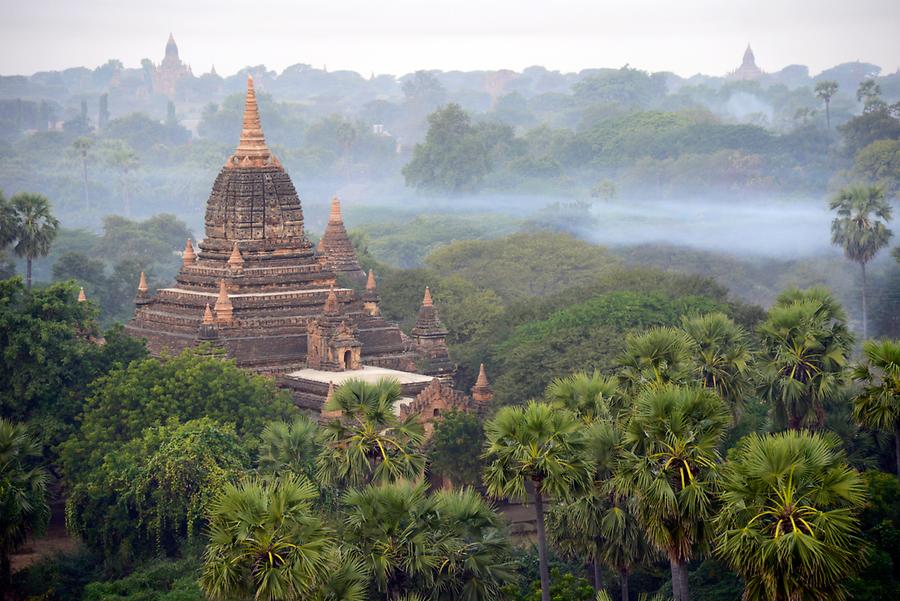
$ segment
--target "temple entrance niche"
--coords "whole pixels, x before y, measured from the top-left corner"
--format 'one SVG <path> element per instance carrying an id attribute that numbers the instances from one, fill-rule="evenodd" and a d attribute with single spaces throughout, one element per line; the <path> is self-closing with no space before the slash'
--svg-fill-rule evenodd
<path id="1" fill-rule="evenodd" d="M 351 367 L 353 364 L 353 354 L 351 350 L 344 351 L 343 361 L 343 365 L 344 369 L 354 369 Z"/>

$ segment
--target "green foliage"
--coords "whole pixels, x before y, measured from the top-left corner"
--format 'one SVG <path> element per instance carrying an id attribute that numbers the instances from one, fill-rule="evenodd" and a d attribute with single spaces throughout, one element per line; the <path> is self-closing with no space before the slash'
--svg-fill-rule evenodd
<path id="1" fill-rule="evenodd" d="M 653 326 L 676 325 L 681 315 L 696 312 L 709 312 L 723 309 L 722 305 L 705 297 L 690 296 L 674 298 L 662 292 L 639 293 L 630 291 L 601 294 L 581 303 L 570 305 L 547 317 L 517 326 L 509 337 L 495 348 L 493 359 L 501 374 L 495 381 L 498 401 L 508 401 L 539 395 L 549 381 L 556 377 L 561 377 L 573 371 L 611 369 L 624 348 L 625 333 Z"/>
<path id="2" fill-rule="evenodd" d="M 426 258 L 426 264 L 441 275 L 457 274 L 472 282 L 484 282 L 506 302 L 547 296 L 568 287 L 590 283 L 617 264 L 603 248 L 579 240 L 569 235 L 538 231 L 515 234 L 501 239 L 480 241 L 472 240 L 462 241 L 437 249 Z"/>
<path id="3" fill-rule="evenodd" d="M 358 486 L 372 482 L 389 482 L 420 477 L 424 468 L 425 458 L 422 453 L 423 431 L 417 415 L 412 414 L 402 419 L 394 413 L 394 407 L 401 397 L 400 383 L 393 379 L 381 379 L 373 385 L 358 379 L 349 379 L 342 384 L 324 406 L 325 412 L 338 412 L 337 416 L 328 417 L 323 428 L 322 449 L 317 460 L 319 482 L 327 484 Z"/>
<path id="4" fill-rule="evenodd" d="M 635 498 L 638 518 L 650 543 L 666 554 L 673 563 L 683 564 L 706 550 L 714 534 L 711 521 L 716 511 L 717 478 L 719 457 L 716 450 L 730 420 L 727 408 L 715 392 L 702 387 L 665 384 L 646 388 L 635 398 L 633 413 L 624 435 L 624 448 L 621 465 L 613 478 L 614 489 Z"/>
<path id="5" fill-rule="evenodd" d="M 130 574 L 122 579 L 105 582 L 93 582 L 85 586 L 82 601 L 203 601 L 203 596 L 197 582 L 199 571 L 199 563 L 193 558 L 185 559 L 158 559 L 143 564 Z"/>
<path id="6" fill-rule="evenodd" d="M 861 423 L 870 428 L 892 431 L 900 427 L 900 342 L 885 340 L 883 341 L 866 341 L 863 346 L 864 361 L 853 369 L 852 378 L 864 386 L 854 401 L 854 416 Z"/>
<path id="7" fill-rule="evenodd" d="M 37 562 L 13 575 L 12 587 L 19 596 L 26 599 L 41 599 L 47 601 L 67 601 L 81 598 L 85 586 L 94 581 L 98 581 L 103 578 L 101 558 L 84 547 L 80 547 L 70 553 L 59 553 L 47 556 Z"/>
<path id="8" fill-rule="evenodd" d="M 127 565 L 136 559 L 156 554 L 175 555 L 184 541 L 194 541 L 205 528 L 205 517 L 213 499 L 225 485 L 236 480 L 250 464 L 247 453 L 230 425 L 223 425 L 205 417 L 180 424 L 173 419 L 165 426 L 147 428 L 142 435 L 106 454 L 99 465 L 73 482 L 67 501 L 67 523 L 70 531 L 77 534 L 92 548 L 104 553 L 120 565 Z"/>
<path id="9" fill-rule="evenodd" d="M 486 443 L 484 457 L 486 464 L 484 480 L 489 494 L 497 498 L 527 499 L 526 484 L 533 484 L 537 493 L 563 497 L 584 487 L 589 477 L 589 466 L 583 455 L 585 441 L 580 429 L 581 421 L 570 411 L 554 409 L 550 404 L 531 401 L 527 405 L 504 407 L 485 425 Z"/>
<path id="10" fill-rule="evenodd" d="M 887 246 L 892 233 L 886 226 L 892 216 L 891 205 L 885 201 L 883 189 L 873 186 L 855 186 L 840 191 L 831 202 L 831 209 L 837 212 L 837 216 L 832 223 L 832 242 L 842 247 L 850 260 L 863 264 L 869 262 L 879 250 Z"/>
<path id="11" fill-rule="evenodd" d="M 319 583 L 325 580 L 330 567 L 332 534 L 320 518 L 312 512 L 312 502 L 317 496 L 316 487 L 304 478 L 291 475 L 268 483 L 252 479 L 224 486 L 211 509 L 209 531 L 209 544 L 206 549 L 200 584 L 207 598 L 217 600 L 251 597 L 259 599 L 293 601 L 309 598 Z"/>
<path id="12" fill-rule="evenodd" d="M 288 394 L 278 389 L 270 379 L 248 373 L 236 367 L 233 362 L 205 356 L 195 351 L 188 350 L 176 356 L 144 359 L 113 370 L 97 382 L 86 404 L 78 435 L 64 443 L 62 453 L 63 467 L 67 477 L 77 481 L 83 474 L 102 464 L 108 453 L 113 452 L 123 443 L 141 436 L 146 429 L 161 426 L 171 419 L 183 422 L 204 417 L 226 424 L 232 424 L 238 436 L 258 436 L 268 421 L 287 418 L 295 411 Z"/>
<path id="13" fill-rule="evenodd" d="M 427 450 L 432 472 L 449 479 L 456 484 L 474 486 L 480 482 L 483 465 L 480 456 L 480 451 L 484 444 L 484 434 L 481 417 L 469 412 L 452 411 L 443 415 L 434 428 Z"/>
<path id="14" fill-rule="evenodd" d="M 96 310 L 91 303 L 78 303 L 76 297 L 77 289 L 70 284 L 55 284 L 45 288 L 27 291 L 19 278 L 0 282 L 0 415 L 38 425 L 41 442 L 53 448 L 74 433 L 76 417 L 81 411 L 91 382 L 116 367 L 147 355 L 143 343 L 125 336 L 120 326 L 106 331 L 104 345 L 95 344 L 89 337 L 99 334 L 95 320 Z"/>
<path id="15" fill-rule="evenodd" d="M 492 166 L 489 155 L 490 149 L 480 135 L 478 129 L 472 125 L 469 115 L 457 104 L 452 103 L 428 117 L 429 127 L 425 142 L 414 147 L 412 160 L 402 169 L 408 185 L 427 190 L 435 190 L 456 193 L 477 190 Z"/>
<path id="16" fill-rule="evenodd" d="M 855 155 L 852 173 L 864 181 L 881 187 L 889 198 L 897 196 L 900 192 L 900 139 L 893 140 L 877 140 L 859 150 Z"/>
<path id="17" fill-rule="evenodd" d="M 316 458 L 321 451 L 320 436 L 317 424 L 305 416 L 298 416 L 290 423 L 280 421 L 267 424 L 262 433 L 258 453 L 258 466 L 261 473 L 277 476 L 290 474 L 301 475 L 313 480 Z"/>
<path id="18" fill-rule="evenodd" d="M 25 258 L 27 262 L 26 285 L 30 290 L 32 282 L 32 263 L 34 259 L 47 255 L 59 228 L 59 221 L 51 214 L 49 199 L 39 194 L 21 192 L 11 197 L 8 202 L 0 194 L 0 248 L 13 243 L 13 250 L 17 256 Z"/>
<path id="19" fill-rule="evenodd" d="M 508 560 L 511 550 L 498 514 L 472 489 L 439 492 L 428 496 L 425 485 L 399 481 L 391 484 L 372 485 L 348 493 L 344 500 L 346 511 L 344 539 L 365 561 L 375 580 L 377 590 L 391 600 L 405 594 L 417 594 L 439 601 L 463 599 L 469 601 L 486 601 L 498 598 L 500 588 L 514 579 L 511 564 Z"/>
<path id="20" fill-rule="evenodd" d="M 847 578 L 859 569 L 864 560 L 856 515 L 865 501 L 865 483 L 856 471 L 848 466 L 835 436 L 790 431 L 768 436 L 750 435 L 741 441 L 723 470 L 723 510 L 718 519 L 719 533 L 717 552 L 746 582 L 746 597 L 780 600 L 797 599 L 841 599 Z"/>
<path id="21" fill-rule="evenodd" d="M 10 554 L 24 542 L 29 534 L 42 532 L 49 518 L 49 508 L 47 498 L 48 474 L 39 464 L 41 453 L 40 445 L 30 434 L 25 426 L 0 418 L 0 587 L 6 588 L 10 581 Z"/>
<path id="22" fill-rule="evenodd" d="M 552 568 L 551 573 L 551 580 L 550 595 L 551 601 L 595 601 L 595 590 L 586 578 L 577 576 L 570 572 L 563 572 L 558 568 Z M 511 591 L 504 598 L 510 601 L 532 601 L 541 599 L 541 587 L 540 580 L 533 580 L 526 594 Z"/>
<path id="23" fill-rule="evenodd" d="M 853 339 L 846 326 L 846 318 L 842 308 L 824 288 L 813 288 L 806 291 L 788 290 L 781 295 L 758 330 L 763 345 L 760 359 L 763 398 L 770 404 L 773 420 L 777 427 L 796 429 L 813 425 L 824 426 L 825 403 L 837 396 L 844 381 L 844 373 Z"/>

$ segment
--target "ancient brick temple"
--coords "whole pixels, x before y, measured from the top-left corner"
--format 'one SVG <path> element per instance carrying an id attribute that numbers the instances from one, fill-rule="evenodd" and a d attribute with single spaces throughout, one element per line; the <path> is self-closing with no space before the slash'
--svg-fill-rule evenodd
<path id="1" fill-rule="evenodd" d="M 428 389 L 429 393 L 418 402 L 423 407 L 475 406 L 478 402 L 450 388 L 455 368 L 447 351 L 446 333 L 427 289 L 411 338 L 381 316 L 375 274 L 362 272 L 341 220 L 339 201 L 335 199 L 320 253 L 316 253 L 305 234 L 302 207 L 290 177 L 265 143 L 251 76 L 248 83 L 242 133 L 236 149 L 217 176 L 208 200 L 205 221 L 206 236 L 196 249 L 189 239 L 184 248 L 181 267 L 173 285 L 150 293 L 143 273 L 138 288 L 134 318 L 125 326 L 129 334 L 146 339 L 151 353 L 175 352 L 204 343 L 218 348 L 241 367 L 276 376 L 279 385 L 291 391 L 299 406 L 318 413 L 330 389 L 351 378 L 372 381 L 387 377 L 399 380 L 407 403 L 413 403 Z M 336 271 L 366 282 L 365 291 L 358 297 L 353 289 L 338 286 Z"/>
<path id="2" fill-rule="evenodd" d="M 170 98 L 175 96 L 178 81 L 184 78 L 193 77 L 190 66 L 184 64 L 180 59 L 177 45 L 171 32 L 165 50 L 165 55 L 160 65 L 154 68 L 153 73 L 153 88 L 155 93 L 169 96 Z"/>
<path id="3" fill-rule="evenodd" d="M 376 311 L 366 310 L 352 289 L 336 287 L 335 272 L 324 258 L 317 255 L 304 232 L 302 206 L 289 175 L 267 146 L 261 129 L 254 89 L 249 78 L 243 128 L 238 147 L 217 176 L 208 200 L 205 220 L 206 236 L 196 250 L 189 239 L 184 249 L 183 264 L 171 287 L 161 288 L 151 297 L 144 281 L 139 287 L 134 317 L 125 327 L 130 334 L 146 338 L 151 352 L 177 351 L 214 338 L 239 365 L 265 373 L 282 373 L 306 367 L 310 327 L 320 318 L 330 318 L 332 311 L 326 311 L 326 302 L 340 314 L 358 341 L 358 363 L 404 370 L 415 367 L 415 352 L 395 324 L 387 323 Z M 200 332 L 206 306 L 210 305 L 214 323 Z M 332 328 L 336 325 L 328 321 L 319 327 Z"/>

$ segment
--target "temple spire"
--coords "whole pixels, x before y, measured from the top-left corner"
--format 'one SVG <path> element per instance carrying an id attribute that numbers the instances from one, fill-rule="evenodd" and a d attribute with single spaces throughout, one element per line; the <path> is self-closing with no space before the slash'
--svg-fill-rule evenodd
<path id="1" fill-rule="evenodd" d="M 202 323 L 205 325 L 210 325 L 214 324 L 214 320 L 210 305 L 208 302 L 206 305 Z"/>
<path id="2" fill-rule="evenodd" d="M 426 286 L 423 301 L 421 306 L 428 307 L 433 306 L 433 303 L 429 287 Z"/>
<path id="3" fill-rule="evenodd" d="M 365 289 L 362 295 L 363 307 L 366 313 L 371 316 L 376 316 L 380 315 L 379 302 L 380 304 L 380 298 L 377 292 L 375 276 L 373 270 L 369 270 Z"/>
<path id="4" fill-rule="evenodd" d="M 140 274 L 138 289 L 138 294 L 142 295 L 146 294 L 149 288 L 147 284 L 145 273 L 142 271 Z"/>
<path id="5" fill-rule="evenodd" d="M 271 165 L 280 167 L 280 164 L 267 147 L 261 125 L 252 75 L 248 75 L 243 124 L 240 140 L 235 152 L 230 158 L 226 166 L 234 168 L 250 168 Z"/>
<path id="6" fill-rule="evenodd" d="M 243 272 L 244 261 L 238 246 L 238 242 L 234 242 L 231 254 L 227 262 L 229 269 L 234 272 Z"/>
<path id="7" fill-rule="evenodd" d="M 329 219 L 329 223 L 336 224 L 343 224 L 342 218 L 339 198 L 336 196 L 334 196 L 331 202 L 331 206 Z"/>
<path id="8" fill-rule="evenodd" d="M 330 315 L 335 315 L 339 313 L 340 307 L 334 290 L 334 286 L 332 284 L 329 289 L 328 295 L 324 307 L 324 313 Z"/>
<path id="9" fill-rule="evenodd" d="M 484 364 L 482 363 L 479 370 L 479 374 L 475 384 L 471 390 L 473 400 L 475 401 L 478 407 L 483 407 L 493 399 L 493 391 L 486 376 Z"/>
<path id="10" fill-rule="evenodd" d="M 77 299 L 78 303 L 87 301 L 86 297 L 83 286 L 82 288 L 81 286 L 80 288 Z"/>
<path id="11" fill-rule="evenodd" d="M 193 264 L 196 262 L 197 256 L 194 250 L 191 239 L 187 239 L 183 255 L 183 266 L 187 267 L 188 266 Z"/>
<path id="12" fill-rule="evenodd" d="M 220 281 L 220 287 L 218 296 L 215 305 L 216 318 L 219 323 L 226 324 L 231 324 L 233 321 L 233 306 L 230 300 L 227 290 L 225 281 L 224 279 Z"/>

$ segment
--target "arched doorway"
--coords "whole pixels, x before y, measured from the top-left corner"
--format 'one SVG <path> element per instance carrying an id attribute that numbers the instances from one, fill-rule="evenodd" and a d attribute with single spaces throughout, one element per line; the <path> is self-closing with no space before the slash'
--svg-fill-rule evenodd
<path id="1" fill-rule="evenodd" d="M 353 362 L 352 359 L 352 350 L 348 350 L 344 352 L 344 369 L 352 369 Z"/>

